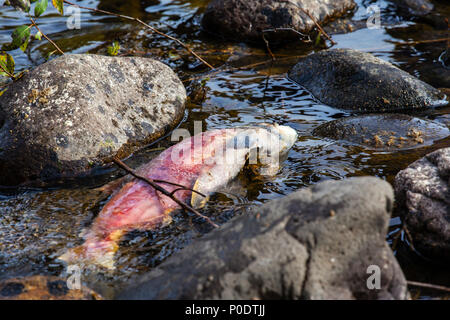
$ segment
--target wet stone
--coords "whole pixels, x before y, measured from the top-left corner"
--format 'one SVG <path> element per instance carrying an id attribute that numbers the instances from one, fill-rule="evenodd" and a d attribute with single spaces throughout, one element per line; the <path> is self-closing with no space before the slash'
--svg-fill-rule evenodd
<path id="1" fill-rule="evenodd" d="M 373 177 L 366 177 L 337 181 L 326 181 L 265 204 L 244 215 L 239 216 L 199 239 L 193 241 L 189 246 L 174 254 L 150 272 L 130 280 L 124 290 L 118 292 L 116 298 L 124 299 L 404 299 L 408 297 L 405 278 L 385 239 L 393 204 L 393 190 L 387 182 Z M 370 290 L 367 286 L 367 268 L 371 265 L 383 266 L 380 290 Z"/>
<path id="2" fill-rule="evenodd" d="M 61 178 L 70 178 L 89 174 L 92 168 L 104 165 L 114 156 L 125 157 L 139 148 L 152 142 L 174 128 L 183 117 L 186 98 L 185 88 L 174 72 L 167 66 L 157 61 L 146 58 L 110 57 L 95 55 L 67 54 L 39 66 L 27 73 L 19 80 L 11 84 L 0 98 L 0 159 L 0 185 L 15 186 L 25 183 L 34 183 L 36 179 L 51 183 Z M 167 114 L 157 113 L 159 108 L 166 110 Z M 141 88 L 151 88 L 151 92 Z M 50 171 L 44 168 L 55 168 Z"/>
<path id="3" fill-rule="evenodd" d="M 419 252 L 427 257 L 435 260 L 440 263 L 445 263 L 450 264 L 450 148 L 444 148 L 433 152 L 416 161 L 403 170 L 398 173 L 395 179 L 395 192 L 400 214 L 413 239 L 414 246 Z"/>
<path id="4" fill-rule="evenodd" d="M 321 125 L 313 130 L 313 135 L 324 137 L 336 140 L 342 140 L 357 144 L 372 149 L 390 151 L 402 149 L 418 148 L 431 145 L 435 142 L 450 136 L 450 131 L 448 127 L 440 123 L 432 121 L 401 114 L 372 114 L 344 118 L 328 122 Z"/>
<path id="5" fill-rule="evenodd" d="M 304 87 L 316 98 L 326 105 L 342 109 L 365 112 L 393 112 L 416 109 L 423 109 L 445 105 L 449 102 L 444 100 L 445 95 L 438 90 L 414 77 L 391 64 L 367 53 L 351 49 L 331 49 L 312 54 L 300 60 L 289 72 L 289 78 Z"/>
<path id="6" fill-rule="evenodd" d="M 279 41 L 299 38 L 299 34 L 292 31 L 277 31 L 276 36 L 271 36 L 271 32 L 265 32 L 265 30 L 280 28 L 290 28 L 298 32 L 305 33 L 309 33 L 315 28 L 315 24 L 311 19 L 302 9 L 307 10 L 315 19 L 318 23 L 323 24 L 342 16 L 349 14 L 356 6 L 354 0 L 293 0 L 289 1 L 273 0 L 213 0 L 209 4 L 203 17 L 202 23 L 204 29 L 208 32 L 214 33 L 219 32 L 223 35 L 235 39 L 237 38 L 244 41 L 262 41 L 262 35 L 269 37 L 271 41 Z"/>
<path id="7" fill-rule="evenodd" d="M 402 13 L 408 16 L 423 16 L 428 14 L 434 9 L 434 5 L 428 0 L 390 0 L 393 2 L 397 5 L 401 13 Z"/>

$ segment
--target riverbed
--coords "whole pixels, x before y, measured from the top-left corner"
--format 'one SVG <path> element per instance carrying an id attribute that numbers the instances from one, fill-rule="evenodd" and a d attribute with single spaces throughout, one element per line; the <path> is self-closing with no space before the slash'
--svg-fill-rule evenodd
<path id="1" fill-rule="evenodd" d="M 305 90 L 287 78 L 286 73 L 300 57 L 324 48 L 298 40 L 283 46 L 272 45 L 275 62 L 264 46 L 239 43 L 203 31 L 199 22 L 209 0 L 94 1 L 88 0 L 76 4 L 115 12 L 139 18 L 164 32 L 186 43 L 216 69 L 211 70 L 171 40 L 154 34 L 133 22 L 81 9 L 80 29 L 67 29 L 67 17 L 62 17 L 52 8 L 38 20 L 41 29 L 52 38 L 65 53 L 102 53 L 117 39 L 122 47 L 118 55 L 133 55 L 153 58 L 163 61 L 175 70 L 185 85 L 189 96 L 185 117 L 179 126 L 193 132 L 196 123 L 206 130 L 264 122 L 275 122 L 292 127 L 298 132 L 299 138 L 277 176 L 254 179 L 243 173 L 231 187 L 215 195 L 203 212 L 222 223 L 252 207 L 324 180 L 370 175 L 392 182 L 398 172 L 431 151 L 450 146 L 449 138 L 411 149 L 383 152 L 344 142 L 317 137 L 312 134 L 314 127 L 326 122 L 352 114 L 321 104 Z M 122 175 L 118 169 L 107 168 L 94 177 L 80 181 L 72 181 L 57 187 L 14 190 L 0 192 L 0 280 L 12 277 L 40 274 L 64 275 L 64 266 L 54 260 L 66 248 L 81 243 L 80 232 L 88 227 L 107 199 L 95 188 Z M 352 48 L 371 53 L 395 65 L 437 88 L 450 88 L 450 71 L 442 68 L 439 57 L 445 49 L 446 42 L 429 42 L 425 40 L 447 38 L 449 31 L 424 20 L 403 18 L 389 1 L 374 1 L 358 0 L 358 9 L 352 18 L 361 21 L 368 18 L 367 6 L 377 4 L 381 9 L 382 24 L 380 29 L 363 28 L 353 32 L 333 35 L 337 48 Z M 114 273 L 87 272 L 83 281 L 107 297 L 112 296 L 125 280 L 147 271 L 210 230 L 209 226 L 191 215 L 176 214 L 171 225 L 155 231 L 129 233 L 122 241 L 116 257 L 117 269 Z M 394 250 L 407 278 L 444 285 L 450 285 L 445 269 L 423 261 L 411 252 L 406 241 L 402 241 Z M 18 71 L 29 69 L 44 62 L 52 47 L 45 40 L 32 42 L 25 54 L 19 50 L 12 52 Z M 0 7 L 0 45 L 7 43 L 13 28 L 28 22 L 24 15 L 10 8 Z M 175 143 L 168 135 L 127 158 L 127 163 L 135 167 L 150 160 L 165 148 Z M 450 107 L 413 114 L 450 125 Z M 413 291 L 413 298 L 441 297 L 434 291 Z M 436 3 L 438 12 L 450 18 L 450 4 Z M 400 220 L 393 216 L 388 242 L 399 227 Z"/>

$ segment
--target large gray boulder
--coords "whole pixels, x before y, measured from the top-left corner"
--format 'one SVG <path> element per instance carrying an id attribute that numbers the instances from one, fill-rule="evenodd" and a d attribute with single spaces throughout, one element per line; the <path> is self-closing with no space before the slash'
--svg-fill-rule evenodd
<path id="1" fill-rule="evenodd" d="M 338 181 L 327 181 L 266 204 L 243 216 L 236 217 L 220 228 L 197 240 L 180 252 L 175 254 L 149 273 L 133 281 L 117 297 L 123 299 L 298 299 L 403 299 L 407 297 L 406 280 L 385 240 L 393 202 L 393 191 L 389 184 L 379 179 L 367 177 Z M 367 282 L 369 277 L 368 268 L 373 265 L 380 267 L 380 289 L 368 289 Z"/>
<path id="2" fill-rule="evenodd" d="M 374 114 L 346 117 L 328 122 L 324 123 L 313 130 L 313 134 L 316 135 L 337 140 L 344 140 L 348 142 L 364 146 L 364 147 L 377 150 L 392 151 L 421 147 L 431 145 L 437 141 L 445 138 L 450 135 L 450 131 L 448 127 L 437 122 L 418 118 L 403 114 L 387 113 L 385 114 Z"/>
<path id="3" fill-rule="evenodd" d="M 223 35 L 245 41 L 261 41 L 263 34 L 270 37 L 270 33 L 264 33 L 263 30 L 286 28 L 291 28 L 299 32 L 306 34 L 312 31 L 316 26 L 310 17 L 299 8 L 302 8 L 308 11 L 315 19 L 319 24 L 323 24 L 336 18 L 347 14 L 357 6 L 353 0 L 232 0 L 212 0 L 209 4 L 204 14 L 202 22 L 203 26 L 206 31 L 215 33 L 219 32 Z M 279 30 L 274 38 L 275 40 L 290 39 L 298 39 L 299 35 L 295 32 L 289 31 L 284 32 Z"/>
<path id="4" fill-rule="evenodd" d="M 448 104 L 444 99 L 445 95 L 436 89 L 394 66 L 370 54 L 351 49 L 333 49 L 312 54 L 300 60 L 289 72 L 289 78 L 306 88 L 321 102 L 330 106 L 343 109 L 367 112 L 392 112 L 411 109 L 421 109 Z"/>
<path id="5" fill-rule="evenodd" d="M 183 118 L 186 95 L 185 88 L 175 73 L 167 66 L 152 59 L 129 57 L 110 57 L 94 55 L 65 55 L 35 68 L 18 81 L 10 85 L 7 90 L 0 98 L 0 185 L 15 185 L 32 180 L 50 180 L 62 177 L 70 177 L 88 172 L 91 168 L 109 161 L 114 156 L 125 157 L 139 147 L 149 143 L 169 132 Z"/>
<path id="6" fill-rule="evenodd" d="M 400 171 L 395 179 L 395 186 L 396 198 L 403 220 L 412 236 L 415 248 L 424 255 L 439 262 L 443 262 L 450 263 L 450 148 L 444 148 L 431 153 L 413 163 L 404 170 Z"/>

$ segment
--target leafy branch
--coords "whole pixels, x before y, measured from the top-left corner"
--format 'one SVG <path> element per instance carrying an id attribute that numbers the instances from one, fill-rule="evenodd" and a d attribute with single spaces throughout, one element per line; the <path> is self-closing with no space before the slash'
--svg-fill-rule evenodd
<path id="1" fill-rule="evenodd" d="M 137 18 L 124 15 L 104 10 L 86 7 L 64 0 L 63 2 L 69 5 L 77 7 L 83 9 L 103 14 L 115 16 L 120 18 L 137 22 L 150 30 L 155 33 L 171 40 L 174 41 L 185 49 L 200 61 L 211 69 L 215 69 L 212 65 L 207 62 L 196 53 L 187 45 L 178 39 L 162 32 L 150 25 Z"/>
<path id="2" fill-rule="evenodd" d="M 7 0 L 4 5 L 11 6 L 17 10 L 25 12 L 29 17 L 31 24 L 17 27 L 11 34 L 12 41 L 2 46 L 0 52 L 0 75 L 17 80 L 23 73 L 15 74 L 15 65 L 14 60 L 11 55 L 7 54 L 6 51 L 11 51 L 19 48 L 25 53 L 29 43 L 32 39 L 41 40 L 43 36 L 56 50 L 49 54 L 56 52 L 64 54 L 63 50 L 49 37 L 40 29 L 37 23 L 37 18 L 44 14 L 48 7 L 48 0 Z M 113 16 L 137 22 L 154 32 L 175 42 L 181 46 L 197 59 L 211 69 L 215 68 L 207 62 L 196 53 L 186 44 L 172 36 L 166 34 L 137 18 L 94 8 L 85 7 L 69 1 L 61 0 L 52 0 L 53 7 L 62 15 L 64 15 L 64 4 L 95 12 Z M 118 54 L 120 48 L 118 42 L 114 42 L 112 47 L 108 47 L 108 54 L 113 56 Z M 34 3 L 34 16 L 31 15 L 31 8 Z M 31 35 L 32 28 L 36 30 L 35 34 Z"/>

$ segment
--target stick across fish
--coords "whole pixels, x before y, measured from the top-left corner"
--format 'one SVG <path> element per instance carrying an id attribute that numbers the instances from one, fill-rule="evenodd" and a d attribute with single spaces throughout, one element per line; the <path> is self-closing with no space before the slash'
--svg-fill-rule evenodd
<path id="1" fill-rule="evenodd" d="M 154 159 L 136 170 L 137 175 L 154 180 L 164 180 L 188 187 L 196 191 L 180 190 L 176 192 L 176 196 L 180 201 L 190 202 L 192 207 L 199 208 L 208 200 L 199 194 L 210 195 L 234 179 L 246 165 L 254 166 L 262 175 L 272 175 L 278 172 L 281 159 L 287 154 L 297 139 L 297 133 L 292 128 L 275 124 L 259 124 L 259 125 L 208 131 L 183 140 L 183 141 L 167 149 Z M 118 242 L 125 233 L 132 230 L 150 230 L 171 221 L 170 213 L 181 206 L 139 178 L 125 179 L 124 184 L 116 189 L 111 198 L 103 208 L 84 237 L 85 241 L 81 246 L 70 249 L 58 258 L 70 264 L 93 264 L 114 270 L 114 255 L 118 248 Z M 164 184 L 163 188 L 170 192 L 180 188 L 174 185 Z"/>

